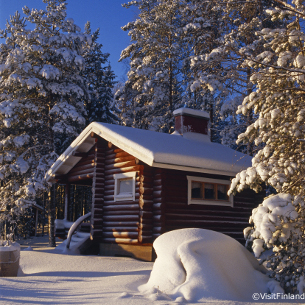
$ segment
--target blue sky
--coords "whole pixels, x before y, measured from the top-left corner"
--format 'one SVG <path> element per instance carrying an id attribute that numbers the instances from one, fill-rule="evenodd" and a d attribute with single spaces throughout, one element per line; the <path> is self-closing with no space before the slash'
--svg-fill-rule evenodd
<path id="1" fill-rule="evenodd" d="M 126 68 L 123 63 L 118 63 L 121 51 L 129 45 L 130 39 L 126 32 L 125 32 L 120 28 L 136 18 L 136 8 L 131 8 L 127 9 L 122 7 L 121 4 L 129 1 L 119 0 L 67 0 L 67 17 L 74 19 L 75 23 L 83 29 L 86 22 L 90 20 L 92 31 L 100 27 L 100 38 L 99 42 L 103 44 L 103 52 L 110 53 L 110 60 L 112 68 L 116 75 L 118 80 L 125 76 Z M 0 28 L 5 29 L 6 20 L 18 10 L 21 14 L 23 6 L 40 9 L 45 8 L 45 4 L 40 0 L 0 0 Z"/>

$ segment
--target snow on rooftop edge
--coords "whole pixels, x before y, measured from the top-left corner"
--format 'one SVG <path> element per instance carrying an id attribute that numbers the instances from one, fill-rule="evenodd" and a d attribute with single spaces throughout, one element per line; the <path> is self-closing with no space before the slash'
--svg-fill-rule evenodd
<path id="1" fill-rule="evenodd" d="M 147 164 L 151 166 L 187 170 L 196 172 L 211 173 L 233 176 L 240 171 L 251 166 L 251 157 L 245 155 L 220 144 L 211 142 L 201 142 L 179 136 L 156 132 L 152 131 L 105 123 L 93 122 L 84 129 L 83 131 L 57 160 L 46 174 L 47 182 L 64 167 L 64 173 L 67 173 L 80 159 L 72 156 L 73 151 L 79 150 L 85 152 L 89 151 L 94 144 L 94 140 L 90 136 L 92 131 L 101 137 Z"/>
<path id="2" fill-rule="evenodd" d="M 180 108 L 173 111 L 174 116 L 181 115 L 185 114 L 188 115 L 210 119 L 210 116 L 208 112 L 200 110 L 197 110 L 189 108 Z"/>

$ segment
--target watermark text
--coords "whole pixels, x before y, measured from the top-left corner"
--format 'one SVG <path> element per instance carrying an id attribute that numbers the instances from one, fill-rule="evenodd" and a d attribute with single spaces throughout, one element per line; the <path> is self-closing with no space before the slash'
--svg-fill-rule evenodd
<path id="1" fill-rule="evenodd" d="M 270 293 L 272 294 L 264 293 L 254 293 L 252 296 L 253 300 L 257 301 L 258 300 L 305 300 L 305 293 L 301 294 L 293 294 L 287 293 L 289 294 L 279 293 Z"/>

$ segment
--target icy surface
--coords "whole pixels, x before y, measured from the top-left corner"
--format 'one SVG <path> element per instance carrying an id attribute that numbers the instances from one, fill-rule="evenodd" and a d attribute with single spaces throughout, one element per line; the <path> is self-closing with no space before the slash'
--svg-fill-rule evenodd
<path id="1" fill-rule="evenodd" d="M 148 283 L 139 287 L 140 291 L 148 293 L 157 289 L 174 299 L 191 301 L 195 302 L 207 300 L 220 300 L 251 301 L 253 293 L 268 293 L 276 291 L 280 289 L 278 284 L 270 285 L 270 279 L 262 272 L 265 272 L 264 268 L 260 266 L 254 256 L 240 244 L 235 240 L 223 234 L 209 230 L 197 229 L 182 229 L 163 234 L 153 243 L 157 254 L 157 258 L 153 267 Z"/>

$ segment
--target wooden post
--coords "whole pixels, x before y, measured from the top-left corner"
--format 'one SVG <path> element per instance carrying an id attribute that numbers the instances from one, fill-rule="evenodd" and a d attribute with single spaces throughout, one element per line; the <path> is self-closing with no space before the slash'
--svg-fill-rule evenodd
<path id="1" fill-rule="evenodd" d="M 5 221 L 4 224 L 4 240 L 7 240 L 7 221 Z"/>
<path id="2" fill-rule="evenodd" d="M 49 246 L 52 247 L 56 247 L 55 236 L 55 184 L 53 184 L 50 190 L 49 201 L 48 210 L 48 214 L 49 232 Z"/>
<path id="3" fill-rule="evenodd" d="M 67 220 L 68 220 L 68 214 L 70 203 L 70 184 L 65 184 L 65 200 L 64 215 L 64 219 Z"/>
<path id="4" fill-rule="evenodd" d="M 36 207 L 36 212 L 35 227 L 35 236 L 37 236 L 38 222 L 38 210 Z"/>
<path id="5" fill-rule="evenodd" d="M 45 211 L 46 203 L 45 205 L 46 201 L 46 192 L 44 192 L 43 195 L 43 204 L 42 219 L 42 236 L 44 236 L 45 219 L 45 215 L 46 215 Z"/>
<path id="6" fill-rule="evenodd" d="M 70 186 L 69 189 L 69 198 L 68 215 L 68 219 L 69 221 L 73 221 L 73 208 L 75 204 L 74 195 L 73 196 L 74 192 L 74 187 L 73 185 L 73 189 L 72 191 Z"/>

